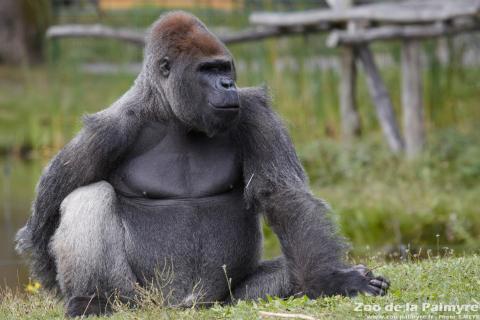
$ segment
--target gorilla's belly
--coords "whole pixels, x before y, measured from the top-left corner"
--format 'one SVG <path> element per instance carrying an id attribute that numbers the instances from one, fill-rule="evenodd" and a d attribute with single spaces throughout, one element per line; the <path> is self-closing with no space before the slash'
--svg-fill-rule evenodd
<path id="1" fill-rule="evenodd" d="M 131 197 L 141 197 L 153 199 L 193 198 L 217 195 L 233 189 L 241 184 L 241 170 L 233 144 L 227 135 L 220 135 L 210 138 L 203 134 L 181 131 L 171 126 L 154 123 L 149 123 L 142 131 L 129 157 L 111 175 L 110 182 L 119 193 Z"/>
<path id="2" fill-rule="evenodd" d="M 233 279 L 233 286 L 254 270 L 258 262 L 261 244 L 261 232 L 258 216 L 251 211 L 244 208 L 241 190 L 235 190 L 219 196 L 182 200 L 153 200 L 128 198 L 120 196 L 121 215 L 126 235 L 125 243 L 128 261 L 134 273 L 143 285 L 152 283 L 162 288 L 163 294 L 171 296 L 170 303 L 179 304 L 193 294 L 200 301 L 212 301 L 222 299 L 228 294 L 227 280 L 222 265 L 226 266 L 227 276 Z"/>
<path id="3" fill-rule="evenodd" d="M 165 295 L 171 294 L 172 303 L 180 303 L 193 294 L 205 301 L 222 300 L 228 293 L 227 276 L 231 277 L 234 284 L 253 271 L 259 260 L 261 237 L 258 216 L 245 208 L 241 167 L 229 135 L 220 135 L 210 138 L 202 134 L 182 131 L 172 126 L 152 123 L 144 128 L 138 137 L 135 148 L 111 176 L 110 181 L 117 192 L 119 207 L 126 234 L 126 249 L 129 264 L 142 285 L 153 283 L 163 288 Z M 227 277 L 221 268 L 226 265 Z"/>

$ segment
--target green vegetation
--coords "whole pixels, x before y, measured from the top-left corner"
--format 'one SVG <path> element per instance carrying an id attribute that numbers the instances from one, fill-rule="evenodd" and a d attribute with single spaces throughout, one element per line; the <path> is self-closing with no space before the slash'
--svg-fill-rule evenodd
<path id="1" fill-rule="evenodd" d="M 239 86 L 266 84 L 270 87 L 276 109 L 284 119 L 291 133 L 301 159 L 309 174 L 313 190 L 331 204 L 343 232 L 353 242 L 356 254 L 369 251 L 369 247 L 385 252 L 396 251 L 401 245 L 414 251 L 420 248 L 453 247 L 459 252 L 473 250 L 480 230 L 480 218 L 476 201 L 480 196 L 480 146 L 480 131 L 476 125 L 480 115 L 480 68 L 460 69 L 433 63 L 424 73 L 426 113 L 429 140 L 427 150 L 413 162 L 396 157 L 389 152 L 377 124 L 375 113 L 362 76 L 359 85 L 359 106 L 365 135 L 349 144 L 343 143 L 340 137 L 337 90 L 338 76 L 332 69 L 320 69 L 309 65 L 316 59 L 331 59 L 334 55 L 324 50 L 321 57 L 315 50 L 322 37 L 314 36 L 313 46 L 299 37 L 266 41 L 261 43 L 233 46 L 232 50 L 238 60 Z M 90 40 L 69 40 L 61 42 L 63 53 L 58 63 L 40 67 L 19 69 L 0 68 L 0 154 L 28 155 L 36 164 L 35 175 L 27 182 L 31 190 L 43 164 L 80 129 L 82 114 L 94 112 L 109 106 L 132 84 L 135 76 L 125 71 L 115 74 L 90 74 L 82 71 L 81 62 L 106 61 L 113 53 L 109 50 L 121 44 Z M 398 67 L 391 66 L 382 69 L 395 105 L 399 109 L 399 86 L 400 80 Z M 266 255 L 270 257 L 278 253 L 278 245 L 267 229 Z M 398 47 L 377 47 L 377 52 L 389 53 L 395 58 Z M 141 53 L 138 48 L 127 47 L 121 55 L 131 50 Z M 25 180 L 17 187 L 25 191 Z M 14 185 L 12 193 L 17 194 Z"/>
<path id="2" fill-rule="evenodd" d="M 480 118 L 480 66 L 465 68 L 459 63 L 463 48 L 455 48 L 450 63 L 443 66 L 435 56 L 435 42 L 427 42 L 424 47 L 427 63 L 424 73 L 424 96 L 428 135 L 428 146 L 423 154 L 411 161 L 391 155 L 384 141 L 361 73 L 358 96 L 364 136 L 347 144 L 341 140 L 337 87 L 338 76 L 332 67 L 335 52 L 324 48 L 324 36 L 310 35 L 231 46 L 232 51 L 237 60 L 239 86 L 266 84 L 270 87 L 276 109 L 283 118 L 290 131 L 300 157 L 309 175 L 313 192 L 331 203 L 333 219 L 337 221 L 341 231 L 352 243 L 352 257 L 371 266 L 381 266 L 375 270 L 389 277 L 393 284 L 389 295 L 381 298 L 361 297 L 350 299 L 335 297 L 312 301 L 301 298 L 284 301 L 275 299 L 257 303 L 243 302 L 233 306 L 180 310 L 159 307 L 154 294 L 147 294 L 140 310 L 132 311 L 121 305 L 113 319 L 176 318 L 195 319 L 214 319 L 219 318 L 258 319 L 261 311 L 305 314 L 319 318 L 363 318 L 376 312 L 354 312 L 355 303 L 378 304 L 382 310 L 391 304 L 405 306 L 395 315 L 406 314 L 405 304 L 439 303 L 450 304 L 478 304 L 480 293 L 480 258 L 478 254 L 480 179 L 480 129 L 477 124 Z M 81 128 L 81 115 L 98 111 L 108 106 L 130 87 L 135 76 L 128 72 L 128 63 L 141 61 L 142 53 L 138 48 L 113 41 L 81 39 L 70 39 L 47 43 L 46 65 L 20 68 L 0 67 L 0 184 L 4 191 L 0 195 L 0 213 L 10 211 L 14 227 L 20 226 L 25 221 L 36 181 L 48 159 Z M 0 319 L 27 319 L 61 318 L 64 310 L 57 299 L 44 293 L 28 294 L 22 292 L 4 291 L 0 293 Z M 157 17 L 158 11 L 144 10 L 130 13 L 120 12 L 100 17 L 93 16 L 73 17 L 66 11 L 58 18 L 64 22 L 100 22 L 114 25 L 144 27 Z M 388 56 L 394 62 L 381 68 L 400 121 L 400 90 L 399 49 L 397 44 L 383 44 L 374 46 L 375 52 Z M 210 25 L 238 28 L 246 23 L 245 15 L 236 13 L 220 15 L 205 11 L 198 14 Z M 114 74 L 93 74 L 83 71 L 83 63 L 116 62 L 122 71 Z M 265 257 L 278 256 L 278 244 L 270 229 L 265 227 Z M 0 246 L 11 248 L 11 237 L 1 234 Z M 7 221 L 6 215 L 0 214 L 0 226 Z M 358 257 L 373 256 L 375 261 L 366 261 Z M 15 278 L 13 267 L 8 277 Z"/>
<path id="3" fill-rule="evenodd" d="M 475 255 L 468 257 L 453 258 L 449 257 L 440 258 L 434 257 L 427 260 L 381 266 L 376 271 L 386 275 L 392 281 L 392 288 L 389 294 L 383 297 L 360 296 L 352 299 L 337 296 L 309 301 L 306 297 L 286 300 L 274 299 L 258 302 L 247 302 L 241 301 L 237 304 L 230 306 L 215 305 L 211 308 L 184 309 L 166 308 L 159 305 L 161 297 L 153 292 L 145 292 L 142 296 L 139 309 L 132 310 L 117 303 L 115 314 L 107 319 L 259 319 L 263 312 L 306 315 L 321 319 L 339 319 L 364 318 L 377 315 L 395 316 L 429 315 L 436 319 L 441 315 L 455 316 L 455 311 L 445 311 L 445 305 L 462 306 L 461 316 L 471 316 L 480 314 L 480 271 L 478 267 L 480 263 L 480 257 Z M 0 293 L 0 319 L 58 319 L 63 317 L 63 308 L 57 299 L 42 292 L 34 294 L 6 291 Z M 469 312 L 464 310 L 468 307 L 477 308 Z M 435 310 L 443 304 L 444 311 Z M 268 319 L 282 319 L 277 317 Z M 393 308 L 397 308 L 394 313 Z"/>

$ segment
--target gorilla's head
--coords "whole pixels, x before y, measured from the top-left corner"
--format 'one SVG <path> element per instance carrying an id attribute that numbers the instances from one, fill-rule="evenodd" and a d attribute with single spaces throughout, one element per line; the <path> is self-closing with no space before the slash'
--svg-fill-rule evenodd
<path id="1" fill-rule="evenodd" d="M 204 132 L 208 135 L 212 136 L 231 127 L 239 115 L 239 98 L 235 83 L 236 76 L 233 59 L 229 51 L 206 27 L 202 22 L 192 15 L 182 12 L 174 12 L 163 16 L 153 24 L 147 39 L 145 71 L 147 71 L 149 80 L 169 106 L 176 117 L 189 128 Z"/>

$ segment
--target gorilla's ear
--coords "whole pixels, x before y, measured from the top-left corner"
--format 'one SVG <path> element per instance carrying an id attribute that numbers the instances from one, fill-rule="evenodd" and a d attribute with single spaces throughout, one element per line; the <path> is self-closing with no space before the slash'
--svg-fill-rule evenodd
<path id="1" fill-rule="evenodd" d="M 168 57 L 169 56 L 165 56 L 160 60 L 159 65 L 160 63 L 160 71 L 162 75 L 166 78 L 169 76 L 170 71 L 171 67 L 170 65 L 170 61 Z"/>

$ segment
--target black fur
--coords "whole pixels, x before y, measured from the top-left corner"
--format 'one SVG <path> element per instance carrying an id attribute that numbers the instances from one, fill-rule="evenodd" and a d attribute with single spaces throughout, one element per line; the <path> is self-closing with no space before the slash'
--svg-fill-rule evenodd
<path id="1" fill-rule="evenodd" d="M 135 116 L 118 114 L 113 117 L 109 117 L 102 114 L 97 115 L 85 118 L 85 128 L 68 144 L 61 150 L 45 169 L 37 186 L 37 195 L 32 208 L 32 215 L 26 225 L 18 233 L 16 238 L 17 244 L 17 252 L 30 254 L 31 269 L 34 277 L 40 280 L 45 288 L 50 289 L 57 288 L 55 263 L 49 251 L 49 242 L 59 223 L 59 208 L 62 201 L 70 192 L 79 187 L 106 178 L 118 158 L 133 140 L 139 123 Z"/>
<path id="2" fill-rule="evenodd" d="M 367 292 L 370 278 L 366 277 L 355 269 L 351 269 L 343 261 L 347 247 L 344 241 L 338 234 L 327 216 L 329 209 L 325 202 L 313 196 L 308 188 L 307 179 L 290 139 L 279 118 L 269 106 L 269 98 L 264 88 L 254 88 L 241 91 L 242 115 L 236 134 L 236 138 L 242 151 L 244 179 L 248 185 L 245 190 L 245 197 L 248 205 L 253 205 L 256 211 L 264 213 L 269 224 L 279 238 L 284 256 L 292 294 L 305 294 L 313 298 L 323 295 L 332 295 L 337 294 L 354 295 L 360 292 Z"/>
<path id="3" fill-rule="evenodd" d="M 66 305 L 66 311 L 65 315 L 69 317 L 85 317 L 102 314 L 107 314 L 111 313 L 111 309 L 109 301 L 103 298 L 94 295 L 92 296 L 77 296 L 70 299 L 69 300 Z"/>
<path id="4" fill-rule="evenodd" d="M 140 283 L 146 285 L 149 279 L 143 279 L 156 257 L 171 254 L 182 256 L 184 277 L 205 275 L 208 299 L 231 301 L 227 283 L 219 276 L 217 262 L 225 260 L 230 262 L 226 277 L 230 277 L 234 298 L 255 299 L 268 295 L 284 297 L 305 294 L 313 298 L 323 295 L 342 294 L 352 296 L 362 292 L 375 295 L 385 294 L 389 283 L 383 277 L 376 277 L 363 266 L 350 267 L 343 261 L 346 245 L 328 218 L 328 206 L 321 200 L 313 196 L 308 186 L 308 180 L 297 156 L 290 138 L 281 121 L 270 106 L 270 98 L 265 88 L 245 88 L 228 92 L 228 101 L 221 98 L 222 90 L 195 87 L 198 66 L 194 57 L 182 55 L 161 60 L 173 64 L 163 71 L 158 66 L 160 44 L 147 46 L 144 68 L 131 89 L 108 109 L 85 118 L 85 125 L 81 132 L 57 154 L 45 170 L 37 187 L 37 194 L 29 221 L 17 234 L 17 251 L 28 255 L 33 275 L 48 289 L 63 289 L 61 293 L 70 299 L 67 305 L 67 314 L 71 316 L 79 315 L 86 310 L 92 314 L 105 313 L 102 297 L 95 297 L 93 305 L 87 303 L 92 293 L 111 291 L 105 279 L 122 279 L 115 275 L 103 276 L 99 270 L 86 270 L 98 279 L 97 288 L 90 288 L 80 293 L 65 289 L 78 281 L 86 281 L 80 275 L 75 279 L 75 270 L 70 270 L 68 285 L 57 283 L 66 277 L 57 273 L 56 257 L 50 242 L 60 223 L 60 206 L 63 200 L 76 189 L 103 180 L 113 183 L 118 195 L 110 199 L 125 230 L 131 232 L 128 244 L 132 249 L 120 247 L 115 249 L 124 250 L 131 269 Z M 223 185 L 215 187 L 214 199 L 236 199 L 233 191 L 243 188 L 243 205 L 249 209 L 238 208 L 236 201 L 229 204 L 236 208 L 229 213 L 235 214 L 229 221 L 227 212 L 216 221 L 210 220 L 230 203 L 213 204 L 192 218 L 177 205 L 173 211 L 175 215 L 165 215 L 162 221 L 139 221 L 134 219 L 151 219 L 152 214 L 141 212 L 137 203 L 127 205 L 129 198 L 143 195 L 122 195 L 115 182 L 121 175 L 121 166 L 137 152 L 135 147 L 145 142 L 140 134 L 150 122 L 159 122 L 162 132 L 180 132 L 180 135 L 207 134 L 214 143 L 219 135 L 225 134 L 227 143 L 231 140 L 239 166 L 240 182 L 232 172 L 233 190 L 225 198 Z M 260 239 L 254 235 L 259 231 L 256 214 L 263 214 L 280 240 L 283 256 L 276 260 L 258 262 Z M 205 108 L 205 93 L 210 101 L 231 106 L 239 102 L 239 111 Z M 157 31 L 168 19 L 187 20 L 196 18 L 182 13 L 176 13 L 159 20 L 153 30 Z M 233 62 L 228 51 L 219 43 L 226 62 L 232 63 L 232 70 L 224 71 L 220 76 L 235 79 Z M 196 201 L 195 190 L 177 189 L 181 192 L 171 198 L 187 196 Z M 173 290 L 184 294 L 189 287 L 184 284 L 185 280 L 173 283 Z M 217 75 L 209 72 L 204 81 L 216 81 Z M 173 235 L 155 235 L 153 231 L 162 229 Z M 165 253 L 155 253 L 160 243 L 165 244 Z M 146 194 L 144 200 L 151 208 L 157 199 L 149 200 Z M 194 206 L 186 208 L 195 212 L 206 205 Z M 154 154 L 148 161 L 161 160 L 162 156 Z M 247 227 L 252 230 L 238 230 L 238 222 Z M 157 144 L 154 135 L 153 146 L 140 148 L 141 153 Z M 190 228 L 199 234 L 184 235 Z M 217 49 L 209 37 L 211 51 Z M 102 242 L 98 249 L 109 251 Z M 149 42 L 155 42 L 155 35 L 150 35 Z M 183 230 L 170 230 L 180 225 Z M 231 243 L 225 239 L 239 239 Z M 136 231 L 137 239 L 131 238 Z M 158 136 L 161 141 L 166 134 Z M 192 261 L 199 262 L 192 267 Z M 118 272 L 113 266 L 111 272 Z"/>

